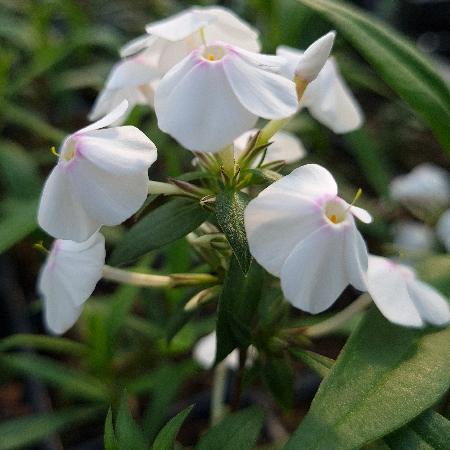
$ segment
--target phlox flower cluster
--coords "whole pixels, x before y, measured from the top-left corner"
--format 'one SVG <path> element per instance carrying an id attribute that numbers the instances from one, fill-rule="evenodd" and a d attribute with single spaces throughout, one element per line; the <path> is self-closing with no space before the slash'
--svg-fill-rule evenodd
<path id="1" fill-rule="evenodd" d="M 40 276 L 38 289 L 44 300 L 47 327 L 54 333 L 63 333 L 75 323 L 85 302 L 104 273 L 105 243 L 100 227 L 118 225 L 134 215 L 146 201 L 149 188 L 148 170 L 157 159 L 157 149 L 148 137 L 134 126 L 122 126 L 133 106 L 140 104 L 154 109 L 159 128 L 196 155 L 193 162 L 201 167 L 205 160 L 224 162 L 223 152 L 231 150 L 231 178 L 239 176 L 239 161 L 248 158 L 246 169 L 276 167 L 278 163 L 297 164 L 307 153 L 298 138 L 282 129 L 292 116 L 305 108 L 317 120 L 336 133 L 347 133 L 360 127 L 364 120 L 362 110 L 340 73 L 336 61 L 330 54 L 335 37 L 334 31 L 326 34 L 304 51 L 283 46 L 273 55 L 262 54 L 257 31 L 228 10 L 217 7 L 195 7 L 147 26 L 145 34 L 122 48 L 120 61 L 114 66 L 90 114 L 90 119 L 97 121 L 68 136 L 59 149 L 58 160 L 44 187 L 38 213 L 39 224 L 55 241 Z M 328 170 L 316 164 L 305 164 L 271 184 L 250 201 L 245 211 L 245 227 L 251 254 L 262 267 L 279 279 L 285 298 L 295 307 L 315 315 L 330 307 L 349 284 L 363 292 L 368 291 L 381 312 L 391 321 L 405 326 L 442 325 L 450 321 L 450 312 L 447 302 L 437 291 L 420 281 L 412 270 L 396 262 L 370 255 L 365 242 L 357 227 L 357 222 L 370 223 L 373 217 L 365 210 L 355 205 L 359 193 L 351 204 L 338 195 L 337 182 Z M 438 181 L 429 186 L 424 180 L 423 185 L 411 183 L 423 198 L 434 188 L 447 197 Z M 405 183 L 393 183 L 396 200 L 413 199 Z M 449 216 L 446 212 L 437 228 L 448 246 Z M 254 127 L 260 118 L 269 121 L 262 131 Z M 204 346 L 208 349 L 214 346 L 212 334 Z M 433 193 L 433 206 L 443 202 Z M 202 363 L 205 367 L 211 363 L 209 356 Z"/>

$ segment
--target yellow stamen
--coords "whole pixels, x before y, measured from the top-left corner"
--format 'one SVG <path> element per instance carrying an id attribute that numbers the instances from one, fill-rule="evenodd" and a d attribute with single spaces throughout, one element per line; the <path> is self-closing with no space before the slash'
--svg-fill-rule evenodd
<path id="1" fill-rule="evenodd" d="M 199 31 L 200 35 L 200 37 L 204 46 L 205 46 L 206 48 L 207 44 L 205 36 L 204 27 L 201 27 Z"/>
<path id="2" fill-rule="evenodd" d="M 211 61 L 215 61 L 215 56 L 211 54 L 208 54 L 207 56 L 207 60 Z"/>
<path id="3" fill-rule="evenodd" d="M 69 161 L 73 159 L 75 155 L 75 150 L 73 149 L 71 149 L 67 151 L 65 155 L 64 153 L 64 159 L 65 161 Z"/>
<path id="4" fill-rule="evenodd" d="M 356 193 L 351 203 L 347 208 L 346 211 L 347 211 L 358 201 L 361 196 L 363 191 L 361 190 L 363 189 L 359 188 Z"/>
<path id="5" fill-rule="evenodd" d="M 337 216 L 333 214 L 329 219 L 331 219 L 329 220 L 335 224 L 337 224 Z"/>
<path id="6" fill-rule="evenodd" d="M 57 157 L 59 157 L 60 156 L 58 152 L 56 151 L 56 147 L 54 146 L 53 145 L 50 149 L 51 153 Z"/>
<path id="7" fill-rule="evenodd" d="M 34 248 L 39 251 L 47 255 L 48 253 L 49 255 L 49 250 L 44 247 L 43 242 L 42 240 L 33 244 L 33 248 Z"/>

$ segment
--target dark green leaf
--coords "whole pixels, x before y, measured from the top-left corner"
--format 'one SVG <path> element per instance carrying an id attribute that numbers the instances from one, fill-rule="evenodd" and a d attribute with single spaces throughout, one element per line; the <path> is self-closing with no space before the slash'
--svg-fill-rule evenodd
<path id="1" fill-rule="evenodd" d="M 210 429 L 200 440 L 194 450 L 250 450 L 254 449 L 260 430 L 263 424 L 264 414 L 259 408 L 252 407 L 227 416 L 219 423 Z"/>
<path id="2" fill-rule="evenodd" d="M 320 354 L 305 350 L 296 349 L 291 351 L 291 354 L 304 363 L 321 377 L 324 378 L 329 374 L 332 367 L 335 361 Z"/>
<path id="3" fill-rule="evenodd" d="M 52 434 L 66 429 L 73 428 L 75 424 L 88 421 L 97 415 L 99 408 L 85 407 L 73 408 L 36 415 L 3 421 L 0 425 L 0 450 L 10 450 L 26 448 L 43 440 Z"/>
<path id="4" fill-rule="evenodd" d="M 126 392 L 124 392 L 121 399 L 116 419 L 115 428 L 118 450 L 127 450 L 131 449 L 136 450 L 147 450 L 148 446 L 141 430 L 134 420 L 129 409 L 128 400 L 128 396 Z"/>
<path id="5" fill-rule="evenodd" d="M 173 450 L 175 441 L 180 428 L 189 414 L 193 407 L 194 406 L 190 406 L 178 414 L 167 423 L 161 430 L 158 434 L 153 444 L 152 450 Z"/>
<path id="6" fill-rule="evenodd" d="M 221 362 L 235 347 L 245 347 L 249 345 L 251 341 L 251 337 L 252 325 L 255 318 L 259 302 L 263 288 L 264 272 L 262 268 L 254 261 L 252 262 L 249 273 L 245 276 L 240 268 L 236 257 L 231 257 L 230 266 L 226 276 L 223 289 L 218 306 L 217 331 L 217 345 L 216 362 Z"/>
<path id="7" fill-rule="evenodd" d="M 118 450 L 116 439 L 114 431 L 113 422 L 112 411 L 110 407 L 105 421 L 104 442 L 104 444 L 105 450 Z"/>
<path id="8" fill-rule="evenodd" d="M 110 261 L 111 265 L 117 265 L 133 261 L 148 252 L 159 248 L 185 236 L 194 230 L 204 222 L 208 217 L 209 213 L 200 206 L 199 202 L 185 198 L 178 198 L 169 201 L 158 208 L 152 211 L 144 217 L 126 233 L 124 237 L 113 251 Z"/>
<path id="9" fill-rule="evenodd" d="M 263 379 L 279 404 L 285 408 L 290 408 L 293 406 L 294 394 L 294 372 L 290 361 L 285 357 L 269 357 L 263 365 L 262 370 Z"/>
<path id="10" fill-rule="evenodd" d="M 249 269 L 251 261 L 251 257 L 248 246 L 244 222 L 244 211 L 249 201 L 248 195 L 242 192 L 238 192 L 230 190 L 224 190 L 217 195 L 216 202 L 216 215 L 219 225 L 226 236 L 243 272 L 247 273 Z"/>
<path id="11" fill-rule="evenodd" d="M 283 176 L 276 172 L 268 169 L 254 168 L 256 169 L 251 168 L 244 171 L 249 173 L 253 176 L 252 183 L 253 184 L 272 183 L 279 180 Z"/>
<path id="12" fill-rule="evenodd" d="M 356 449 L 399 428 L 430 407 L 446 392 L 450 384 L 450 328 L 438 330 L 416 330 L 399 327 L 388 322 L 374 307 L 366 316 L 352 334 L 329 374 L 323 381 L 307 415 L 287 445 L 285 449 L 345 450 Z"/>
<path id="13" fill-rule="evenodd" d="M 429 410 L 421 415 L 411 423 L 388 436 L 384 438 L 392 450 L 448 450 L 450 441 L 450 422 L 445 418 L 433 410 Z"/>
<path id="14" fill-rule="evenodd" d="M 69 395 L 74 397 L 81 398 L 92 401 L 106 401 L 108 398 L 108 394 L 104 385 L 97 379 L 71 368 L 69 368 L 46 357 L 29 354 L 5 354 L 0 357 L 0 366 L 4 369 L 12 370 L 20 374 L 32 376 L 37 378 L 48 384 L 59 388 Z"/>
<path id="15" fill-rule="evenodd" d="M 432 129 L 444 148 L 450 152 L 450 134 L 447 127 L 450 122 L 450 89 L 430 62 L 414 46 L 388 26 L 375 18 L 366 14 L 359 9 L 343 2 L 332 0 L 298 0 L 303 4 L 316 11 L 336 26 L 341 34 L 346 38 L 375 69 L 387 84 L 401 96 Z"/>

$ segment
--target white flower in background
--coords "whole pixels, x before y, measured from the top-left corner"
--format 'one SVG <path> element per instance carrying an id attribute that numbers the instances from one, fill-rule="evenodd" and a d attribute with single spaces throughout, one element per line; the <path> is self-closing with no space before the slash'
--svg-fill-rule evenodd
<path id="1" fill-rule="evenodd" d="M 192 51 L 202 45 L 205 41 L 209 43 L 217 40 L 224 41 L 228 43 L 253 52 L 259 52 L 260 46 L 257 31 L 229 10 L 221 7 L 192 7 L 180 13 L 165 19 L 151 23 L 146 28 L 148 35 L 136 39 L 121 50 L 121 56 L 127 56 L 142 51 L 156 59 L 156 64 L 161 75 L 163 75 Z"/>
<path id="2" fill-rule="evenodd" d="M 284 131 L 279 131 L 270 139 L 272 143 L 267 149 L 263 164 L 266 164 L 277 161 L 284 161 L 288 164 L 295 163 L 304 158 L 307 152 L 299 138 L 297 138 L 294 134 Z M 257 129 L 253 129 L 244 133 L 234 141 L 234 147 L 235 159 L 238 159 L 245 149 L 249 141 L 258 130 Z M 260 157 L 257 157 L 253 163 L 254 167 L 259 163 Z"/>
<path id="3" fill-rule="evenodd" d="M 125 100 L 127 100 L 129 105 L 129 112 L 135 105 L 142 104 L 153 105 L 154 91 L 156 84 L 159 79 L 159 74 L 151 58 L 141 54 L 125 59 L 114 65 L 110 73 L 103 89 L 98 96 L 89 117 L 90 120 L 96 120 L 110 112 Z M 120 123 L 115 123 L 114 126 L 121 123 L 125 120 L 126 114 L 120 119 Z"/>
<path id="4" fill-rule="evenodd" d="M 281 278 L 281 287 L 287 300 L 296 307 L 311 313 L 319 313 L 328 308 L 339 296 L 349 283 L 361 291 L 366 291 L 366 275 L 368 260 L 366 245 L 355 225 L 354 216 L 366 223 L 371 222 L 372 218 L 368 212 L 363 209 L 350 205 L 337 195 L 337 185 L 331 174 L 323 167 L 313 164 L 308 164 L 297 169 L 261 192 L 258 197 L 250 201 L 245 211 L 245 224 L 251 255 L 269 272 Z"/>
<path id="5" fill-rule="evenodd" d="M 394 225 L 393 229 L 394 233 L 394 244 L 398 250 L 409 252 L 428 252 L 433 248 L 434 240 L 434 235 L 432 230 L 427 225 L 412 221 L 401 221 Z"/>
<path id="6" fill-rule="evenodd" d="M 414 327 L 421 327 L 428 323 L 434 325 L 441 326 L 450 322 L 450 310 L 448 302 L 438 291 L 418 279 L 414 270 L 404 265 L 396 263 L 386 258 L 369 255 L 368 281 L 369 293 L 382 314 L 390 321 L 400 325 Z"/>
<path id="7" fill-rule="evenodd" d="M 436 234 L 443 244 L 448 252 L 450 253 L 450 209 L 442 214 L 437 223 L 436 228 Z"/>
<path id="8" fill-rule="evenodd" d="M 51 235 L 60 239 L 68 239 L 79 242 L 86 240 L 103 225 L 118 225 L 137 211 L 145 201 L 148 191 L 148 169 L 157 158 L 156 146 L 137 128 L 129 126 L 101 129 L 120 119 L 127 110 L 127 102 L 125 101 L 104 118 L 82 129 L 66 138 L 60 150 L 58 162 L 45 183 L 38 211 L 38 221 L 40 226 Z"/>
<path id="9" fill-rule="evenodd" d="M 55 240 L 38 279 L 38 290 L 44 301 L 45 315 L 45 321 L 48 329 L 55 334 L 62 334 L 74 325 L 81 313 L 85 301 L 90 297 L 102 275 L 102 270 L 105 259 L 105 244 L 104 237 L 99 233 L 95 233 L 87 241 L 79 243 L 66 240 Z"/>
<path id="10" fill-rule="evenodd" d="M 213 332 L 199 339 L 193 350 L 193 358 L 201 367 L 207 370 L 213 367 L 215 359 L 217 341 L 216 332 Z M 239 351 L 236 349 L 228 355 L 224 360 L 225 365 L 230 369 L 235 370 L 239 368 Z M 253 346 L 248 347 L 246 366 L 250 366 L 256 358 L 257 352 Z"/>
<path id="11" fill-rule="evenodd" d="M 337 64 L 333 58 L 329 58 L 315 80 L 308 85 L 300 101 L 300 107 L 306 107 L 313 117 L 336 133 L 346 133 L 354 130 L 360 127 L 363 121 L 363 115 L 360 107 L 338 70 Z M 303 52 L 286 46 L 281 46 L 277 48 L 277 54 L 285 59 L 286 63 L 283 67 L 283 73 L 287 78 L 292 79 L 298 66 L 300 58 L 302 58 Z"/>
<path id="12" fill-rule="evenodd" d="M 280 68 L 283 60 L 278 57 L 249 52 L 222 42 L 217 42 L 195 50 L 167 73 L 157 86 L 155 97 L 155 107 L 159 128 L 172 136 L 186 148 L 193 151 L 216 152 L 230 144 L 244 132 L 253 127 L 259 117 L 267 119 L 277 119 L 289 117 L 295 113 L 297 108 L 297 100 L 294 82 L 276 73 Z"/>
<path id="13" fill-rule="evenodd" d="M 424 163 L 416 167 L 408 174 L 394 178 L 391 183 L 390 188 L 390 193 L 392 198 L 410 208 L 431 213 L 442 208 L 444 208 L 450 204 L 450 191 L 449 174 L 443 169 L 430 163 Z"/>

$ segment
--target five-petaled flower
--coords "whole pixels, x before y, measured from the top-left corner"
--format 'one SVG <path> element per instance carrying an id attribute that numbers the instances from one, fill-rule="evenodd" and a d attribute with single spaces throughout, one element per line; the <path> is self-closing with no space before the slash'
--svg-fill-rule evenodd
<path id="1" fill-rule="evenodd" d="M 450 323 L 450 311 L 449 304 L 439 292 L 427 284 L 418 279 L 414 270 L 407 266 L 395 262 L 386 258 L 370 255 L 368 273 L 368 288 L 370 295 L 381 312 L 389 321 L 400 325 L 412 327 L 422 327 L 426 324 L 441 326 Z"/>
<path id="2" fill-rule="evenodd" d="M 148 193 L 148 169 L 156 159 L 157 155 L 156 147 L 146 135 L 136 128 L 131 126 L 104 128 L 120 119 L 127 109 L 127 102 L 125 101 L 107 116 L 71 135 L 65 140 L 60 150 L 58 162 L 46 181 L 39 206 L 38 217 L 39 225 L 53 237 L 80 242 L 86 240 L 103 225 L 116 225 L 121 223 L 137 211 L 143 205 Z"/>
<path id="3" fill-rule="evenodd" d="M 250 201 L 245 211 L 245 224 L 251 254 L 269 272 L 281 278 L 281 286 L 287 300 L 296 307 L 311 313 L 319 313 L 330 307 L 349 283 L 361 291 L 367 290 L 366 277 L 368 262 L 368 255 L 365 243 L 355 225 L 354 216 L 366 223 L 372 222 L 371 216 L 367 211 L 349 204 L 337 195 L 337 185 L 331 174 L 320 165 L 308 164 L 297 169 L 261 192 L 258 197 Z"/>
<path id="4" fill-rule="evenodd" d="M 45 320 L 47 327 L 52 333 L 61 334 L 65 332 L 74 325 L 81 313 L 85 301 L 90 297 L 102 275 L 102 270 L 105 259 L 105 243 L 103 235 L 97 232 L 86 241 L 81 243 L 61 239 L 55 240 L 46 261 L 41 271 L 38 282 L 38 290 L 44 301 L 45 315 Z"/>

